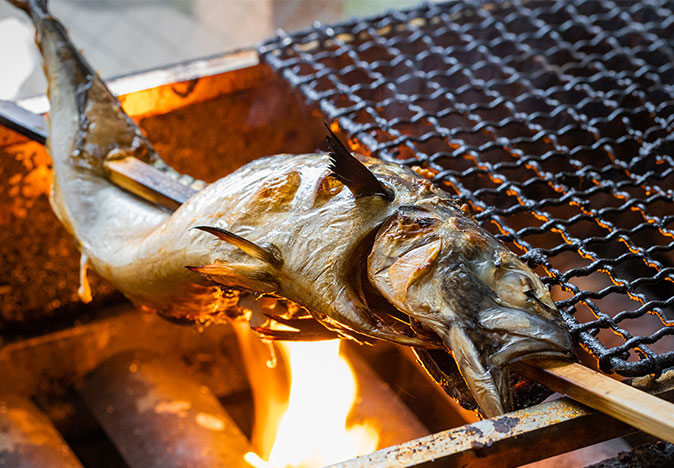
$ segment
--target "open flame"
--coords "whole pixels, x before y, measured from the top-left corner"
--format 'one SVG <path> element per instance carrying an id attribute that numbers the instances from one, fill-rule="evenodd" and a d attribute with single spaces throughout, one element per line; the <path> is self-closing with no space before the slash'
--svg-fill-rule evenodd
<path id="1" fill-rule="evenodd" d="M 301 467 L 306 468 L 328 465 L 374 451 L 378 443 L 378 430 L 368 425 L 348 425 L 347 418 L 358 397 L 358 389 L 356 375 L 346 359 L 339 352 L 339 340 L 317 342 L 287 342 L 274 344 L 289 369 L 290 387 L 285 410 L 279 411 L 279 394 L 257 395 L 268 388 L 275 388 L 278 394 L 279 383 L 271 384 L 253 376 L 260 368 L 254 369 L 246 363 L 251 378 L 256 406 L 256 426 L 253 443 L 258 454 L 251 452 L 244 457 L 248 463 L 257 468 Z M 258 340 L 240 328 L 238 332 L 240 338 Z M 271 434 L 277 435 L 271 444 L 263 439 Z M 267 408 L 257 408 L 261 404 Z"/>

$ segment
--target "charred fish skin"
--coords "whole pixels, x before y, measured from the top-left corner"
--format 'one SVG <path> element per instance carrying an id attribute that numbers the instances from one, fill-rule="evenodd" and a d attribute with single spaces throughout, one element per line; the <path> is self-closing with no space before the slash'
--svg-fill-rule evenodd
<path id="1" fill-rule="evenodd" d="M 141 308 L 179 319 L 218 316 L 232 302 L 226 291 L 243 290 L 284 297 L 306 308 L 323 325 L 343 337 L 378 339 L 411 346 L 451 350 L 463 378 L 487 417 L 512 409 L 507 365 L 515 360 L 547 355 L 570 356 L 571 343 L 548 292 L 534 273 L 462 211 L 451 196 L 403 167 L 376 160 L 356 161 L 332 134 L 330 138 L 331 154 L 281 155 L 256 160 L 203 189 L 170 215 L 109 183 L 102 166 L 104 160 L 132 155 L 151 162 L 159 159 L 149 143 L 69 40 L 64 27 L 47 12 L 46 1 L 11 1 L 28 12 L 35 25 L 48 79 L 51 108 L 49 148 L 54 164 L 52 206 L 94 268 Z M 372 308 L 362 285 L 368 282 L 390 305 L 409 318 L 409 325 L 387 320 L 386 313 Z"/>

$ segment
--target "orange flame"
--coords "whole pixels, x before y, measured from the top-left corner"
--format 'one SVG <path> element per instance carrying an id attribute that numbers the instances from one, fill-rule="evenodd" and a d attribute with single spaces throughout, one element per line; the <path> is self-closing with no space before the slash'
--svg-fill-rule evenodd
<path id="1" fill-rule="evenodd" d="M 286 411 L 277 412 L 265 410 L 258 412 L 256 407 L 256 425 L 260 424 L 260 417 L 265 418 L 264 428 L 257 426 L 255 439 L 276 433 L 271 449 L 265 440 L 253 440 L 259 455 L 250 451 L 244 458 L 250 465 L 257 468 L 301 467 L 306 468 L 328 465 L 374 451 L 378 443 L 378 432 L 373 427 L 365 425 L 349 426 L 347 420 L 352 407 L 358 398 L 358 389 L 356 375 L 346 359 L 339 352 L 339 340 L 318 342 L 291 342 L 274 344 L 280 352 L 280 360 L 288 364 L 291 382 Z M 266 388 L 279 386 L 251 382 L 255 394 Z M 278 401 L 278 395 L 269 394 L 268 398 Z M 264 399 L 255 396 L 256 403 Z"/>

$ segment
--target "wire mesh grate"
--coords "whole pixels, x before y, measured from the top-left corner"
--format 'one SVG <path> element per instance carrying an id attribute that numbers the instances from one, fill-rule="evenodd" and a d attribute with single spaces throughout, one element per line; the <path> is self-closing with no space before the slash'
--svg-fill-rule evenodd
<path id="1" fill-rule="evenodd" d="M 310 30 L 291 34 L 281 33 L 258 47 L 262 60 L 273 67 L 331 120 L 338 122 L 354 150 L 410 166 L 471 205 L 477 220 L 531 264 L 547 283 L 573 336 L 598 361 L 602 370 L 626 376 L 657 375 L 674 364 L 674 75 L 674 5 L 662 2 L 507 2 L 464 1 L 430 5 L 365 20 L 354 20 L 330 26 L 317 24 Z"/>

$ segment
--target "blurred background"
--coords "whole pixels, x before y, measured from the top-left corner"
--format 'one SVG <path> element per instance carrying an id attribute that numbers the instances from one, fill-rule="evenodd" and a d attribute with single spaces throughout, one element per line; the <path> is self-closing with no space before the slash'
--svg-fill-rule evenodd
<path id="1" fill-rule="evenodd" d="M 419 0 L 80 0 L 50 0 L 50 9 L 67 27 L 76 46 L 83 50 L 86 57 L 105 79 L 250 47 L 271 36 L 279 29 L 290 31 L 307 28 L 315 21 L 330 23 L 356 16 L 374 15 L 392 8 L 405 8 L 420 4 Z M 0 75 L 0 99 L 16 100 L 45 93 L 46 84 L 41 68 L 39 55 L 33 41 L 33 28 L 25 14 L 13 7 L 5 0 L 0 0 L 0 62 L 3 66 Z"/>

